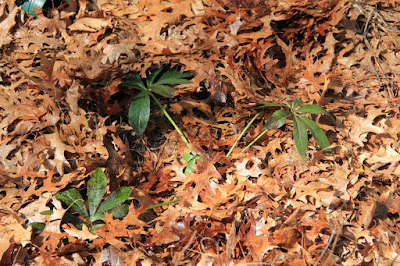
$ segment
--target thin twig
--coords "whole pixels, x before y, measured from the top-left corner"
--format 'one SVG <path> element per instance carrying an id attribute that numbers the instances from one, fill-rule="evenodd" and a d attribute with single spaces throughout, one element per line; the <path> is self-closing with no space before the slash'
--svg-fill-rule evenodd
<path id="1" fill-rule="evenodd" d="M 363 67 L 369 71 L 373 73 L 377 76 L 380 83 L 381 87 L 384 87 L 384 85 L 382 81 L 381 80 L 380 76 L 384 77 L 390 84 L 390 86 L 392 90 L 387 90 L 388 93 L 390 98 L 394 98 L 394 94 L 393 91 L 395 91 L 394 87 L 394 83 L 385 75 L 380 73 L 377 71 L 366 66 L 365 65 L 358 62 L 354 65 L 358 65 L 357 64 Z"/>
<path id="2" fill-rule="evenodd" d="M 339 230 L 337 231 L 334 229 L 328 241 L 328 242 L 316 263 L 314 264 L 315 266 L 319 264 L 321 261 L 321 260 L 329 248 L 329 247 L 332 243 L 332 241 L 334 241 L 332 247 L 332 251 L 329 255 L 327 259 L 325 261 L 323 265 L 324 266 L 327 264 L 333 252 L 333 250 L 337 242 L 339 235 L 339 234 L 342 229 L 343 225 L 341 223 Z"/>
<path id="3" fill-rule="evenodd" d="M 209 240 L 215 243 L 216 251 L 217 253 L 218 265 L 222 266 L 221 259 L 220 260 L 219 246 L 218 242 L 214 239 L 209 237 L 205 237 L 200 240 L 200 245 L 202 250 L 205 254 L 209 253 L 206 251 L 206 248 L 204 244 L 205 239 L 206 240 Z"/>
<path id="4" fill-rule="evenodd" d="M 186 262 L 182 262 L 182 257 L 183 259 L 184 254 L 189 248 L 193 242 L 197 234 L 197 231 L 195 230 L 192 235 L 188 242 L 181 251 L 180 251 L 176 260 L 174 260 L 173 264 L 176 266 L 180 265 L 185 263 Z"/>
<path id="5" fill-rule="evenodd" d="M 394 266 L 396 264 L 394 264 L 397 259 L 399 256 L 399 254 L 396 254 L 395 258 L 393 260 L 390 265 L 390 266 Z"/>
<path id="6" fill-rule="evenodd" d="M 337 233 L 336 231 L 335 239 L 332 245 L 331 252 L 330 252 L 328 257 L 323 265 L 324 266 L 326 266 L 330 259 L 334 251 L 336 245 L 339 238 L 340 232 L 342 231 L 343 225 L 344 224 L 341 224 L 339 229 Z"/>
<path id="7" fill-rule="evenodd" d="M 376 266 L 379 266 L 381 256 L 379 250 L 381 250 L 380 247 L 381 246 L 382 234 L 379 238 L 378 245 L 378 258 L 376 260 Z"/>
<path id="8" fill-rule="evenodd" d="M 226 248 L 226 258 L 225 265 L 229 265 L 230 256 L 232 241 L 232 236 L 236 228 L 236 220 L 231 224 L 231 228 L 227 239 Z"/>

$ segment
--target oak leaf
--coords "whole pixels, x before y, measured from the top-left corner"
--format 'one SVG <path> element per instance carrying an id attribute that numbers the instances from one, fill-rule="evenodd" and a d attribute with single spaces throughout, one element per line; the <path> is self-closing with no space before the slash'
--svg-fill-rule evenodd
<path id="1" fill-rule="evenodd" d="M 50 146 L 53 150 L 54 155 L 54 159 L 49 159 L 49 161 L 53 162 L 53 166 L 55 166 L 59 174 L 62 175 L 64 174 L 64 167 L 66 166 L 70 166 L 70 164 L 66 158 L 65 156 L 65 152 L 75 153 L 76 151 L 73 147 L 66 144 L 65 144 L 60 135 L 58 131 L 54 133 L 44 135 L 45 139 L 50 142 Z"/>
<path id="2" fill-rule="evenodd" d="M 107 27 L 110 23 L 110 21 L 98 18 L 85 17 L 77 20 L 71 25 L 67 28 L 72 31 L 78 31 L 95 32 L 103 28 Z"/>

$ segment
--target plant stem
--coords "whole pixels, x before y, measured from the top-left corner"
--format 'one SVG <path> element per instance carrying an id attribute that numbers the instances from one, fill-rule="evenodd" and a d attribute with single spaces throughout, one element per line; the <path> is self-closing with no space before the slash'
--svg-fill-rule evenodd
<path id="1" fill-rule="evenodd" d="M 175 122 L 166 110 L 159 101 L 154 95 L 151 91 L 147 91 L 147 92 L 157 104 L 167 118 L 178 133 L 181 137 L 184 142 L 192 154 L 196 155 L 196 154 L 193 149 L 192 149 L 190 144 L 186 137 L 185 137 L 183 133 L 179 128 Z"/>
<path id="2" fill-rule="evenodd" d="M 150 206 L 144 209 L 146 210 L 150 210 L 157 207 L 164 206 L 166 205 L 175 203 L 180 201 L 182 199 L 177 198 L 179 199 L 177 199 L 170 201 L 154 205 Z"/>
<path id="3" fill-rule="evenodd" d="M 247 146 L 240 152 L 242 153 L 244 152 L 249 148 L 259 139 L 269 130 L 267 129 L 265 129 L 262 133 Z"/>
<path id="4" fill-rule="evenodd" d="M 234 148 L 236 147 L 238 143 L 245 133 L 249 128 L 255 120 L 259 115 L 261 113 L 257 113 L 252 119 L 249 123 L 243 130 L 231 148 L 226 156 L 227 157 L 229 157 L 231 153 L 232 153 Z"/>

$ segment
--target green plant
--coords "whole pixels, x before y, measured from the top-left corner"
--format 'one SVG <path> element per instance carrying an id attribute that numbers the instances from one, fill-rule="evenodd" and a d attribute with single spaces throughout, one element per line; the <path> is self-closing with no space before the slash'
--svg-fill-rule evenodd
<path id="1" fill-rule="evenodd" d="M 150 98 L 153 99 L 178 133 L 190 151 L 190 153 L 183 155 L 188 164 L 185 170 L 185 174 L 193 172 L 192 164 L 193 166 L 197 160 L 205 161 L 195 153 L 189 142 L 167 111 L 156 97 L 155 94 L 165 97 L 172 98 L 174 95 L 174 88 L 171 86 L 182 84 L 188 84 L 192 82 L 188 79 L 192 75 L 188 72 L 181 72 L 177 69 L 168 69 L 164 67 L 164 68 L 157 69 L 145 78 L 140 77 L 138 74 L 132 74 L 124 80 L 122 84 L 126 86 L 131 86 L 141 91 L 133 98 L 130 104 L 128 113 L 129 123 L 136 132 L 137 136 L 141 136 L 144 132 L 148 124 L 150 113 Z"/>
<path id="2" fill-rule="evenodd" d="M 136 95 L 130 103 L 128 116 L 130 124 L 133 128 L 138 136 L 141 136 L 144 132 L 148 124 L 150 113 L 150 98 L 152 98 L 160 108 L 171 123 L 179 133 L 183 135 L 172 118 L 161 104 L 154 94 L 157 94 L 164 97 L 172 98 L 174 95 L 174 88 L 170 85 L 188 84 L 192 82 L 186 78 L 192 77 L 188 71 L 183 73 L 176 69 L 170 69 L 160 68 L 151 73 L 148 77 L 142 78 L 137 74 L 132 74 L 122 82 L 123 85 L 130 86 L 140 90 L 141 92 Z M 183 136 L 185 143 L 187 142 L 186 138 Z"/>
<path id="3" fill-rule="evenodd" d="M 331 154 L 330 144 L 328 138 L 319 126 L 312 120 L 302 115 L 301 113 L 318 114 L 324 114 L 334 119 L 334 117 L 324 109 L 318 105 L 305 105 L 301 106 L 304 102 L 297 99 L 294 101 L 288 101 L 287 104 L 279 104 L 264 102 L 261 103 L 266 107 L 281 107 L 281 109 L 275 111 L 267 121 L 264 127 L 264 131 L 252 142 L 244 149 L 241 151 L 244 152 L 269 130 L 272 129 L 277 129 L 281 127 L 285 124 L 288 117 L 293 117 L 293 136 L 296 148 L 303 159 L 305 158 L 308 142 L 308 137 L 307 130 L 311 133 L 319 146 L 327 152 Z"/>
<path id="4" fill-rule="evenodd" d="M 86 224 L 90 231 L 93 231 L 105 224 L 102 220 L 105 216 L 104 212 L 111 212 L 114 218 L 121 218 L 127 215 L 129 211 L 129 207 L 127 204 L 123 204 L 128 198 L 131 195 L 132 189 L 128 187 L 121 187 L 114 191 L 102 202 L 104 196 L 106 191 L 107 179 L 101 168 L 97 168 L 93 173 L 88 183 L 87 190 L 87 195 L 88 201 L 85 203 L 81 194 L 76 188 L 73 188 L 57 193 L 55 197 L 79 215 L 79 217 L 69 214 L 64 216 L 64 220 L 70 222 L 80 229 L 81 229 L 83 224 Z"/>

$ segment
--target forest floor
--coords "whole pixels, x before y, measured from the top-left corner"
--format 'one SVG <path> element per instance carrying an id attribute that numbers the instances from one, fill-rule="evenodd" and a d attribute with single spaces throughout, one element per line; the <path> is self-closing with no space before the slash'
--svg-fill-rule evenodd
<path id="1" fill-rule="evenodd" d="M 135 0 L 51 1 L 34 17 L 23 12 L 12 0 L 0 1 L 0 233 L 0 265 L 160 265 L 296 265 L 400 265 L 400 115 L 399 111 L 400 61 L 400 2 L 395 0 L 269 0 Z M 166 65 L 190 72 L 192 83 L 177 86 L 173 98 L 159 98 L 189 141 L 193 149 L 204 161 L 197 160 L 192 173 L 184 173 L 187 163 L 182 155 L 190 150 L 154 102 L 151 106 L 150 120 L 144 135 L 138 138 L 128 121 L 129 102 L 138 90 L 120 84 L 132 72 L 146 77 L 152 70 Z M 76 187 L 84 196 L 91 173 L 100 167 L 108 179 L 107 195 L 120 187 L 131 187 L 129 214 L 117 220 L 107 213 L 98 230 L 78 229 L 64 218 L 73 211 L 55 198 L 57 192 Z M 285 103 L 296 99 L 325 108 L 335 119 L 319 114 L 309 115 L 325 132 L 331 145 L 332 154 L 322 151 L 310 133 L 305 159 L 298 153 L 293 137 L 293 120 L 289 119 L 284 127 L 270 130 L 244 153 L 240 152 L 261 133 L 267 120 L 279 107 L 262 108 L 260 102 Z M 259 112 L 257 117 L 236 146 L 236 141 L 244 129 Z M 145 210 L 150 206 L 160 203 L 168 204 Z"/>

